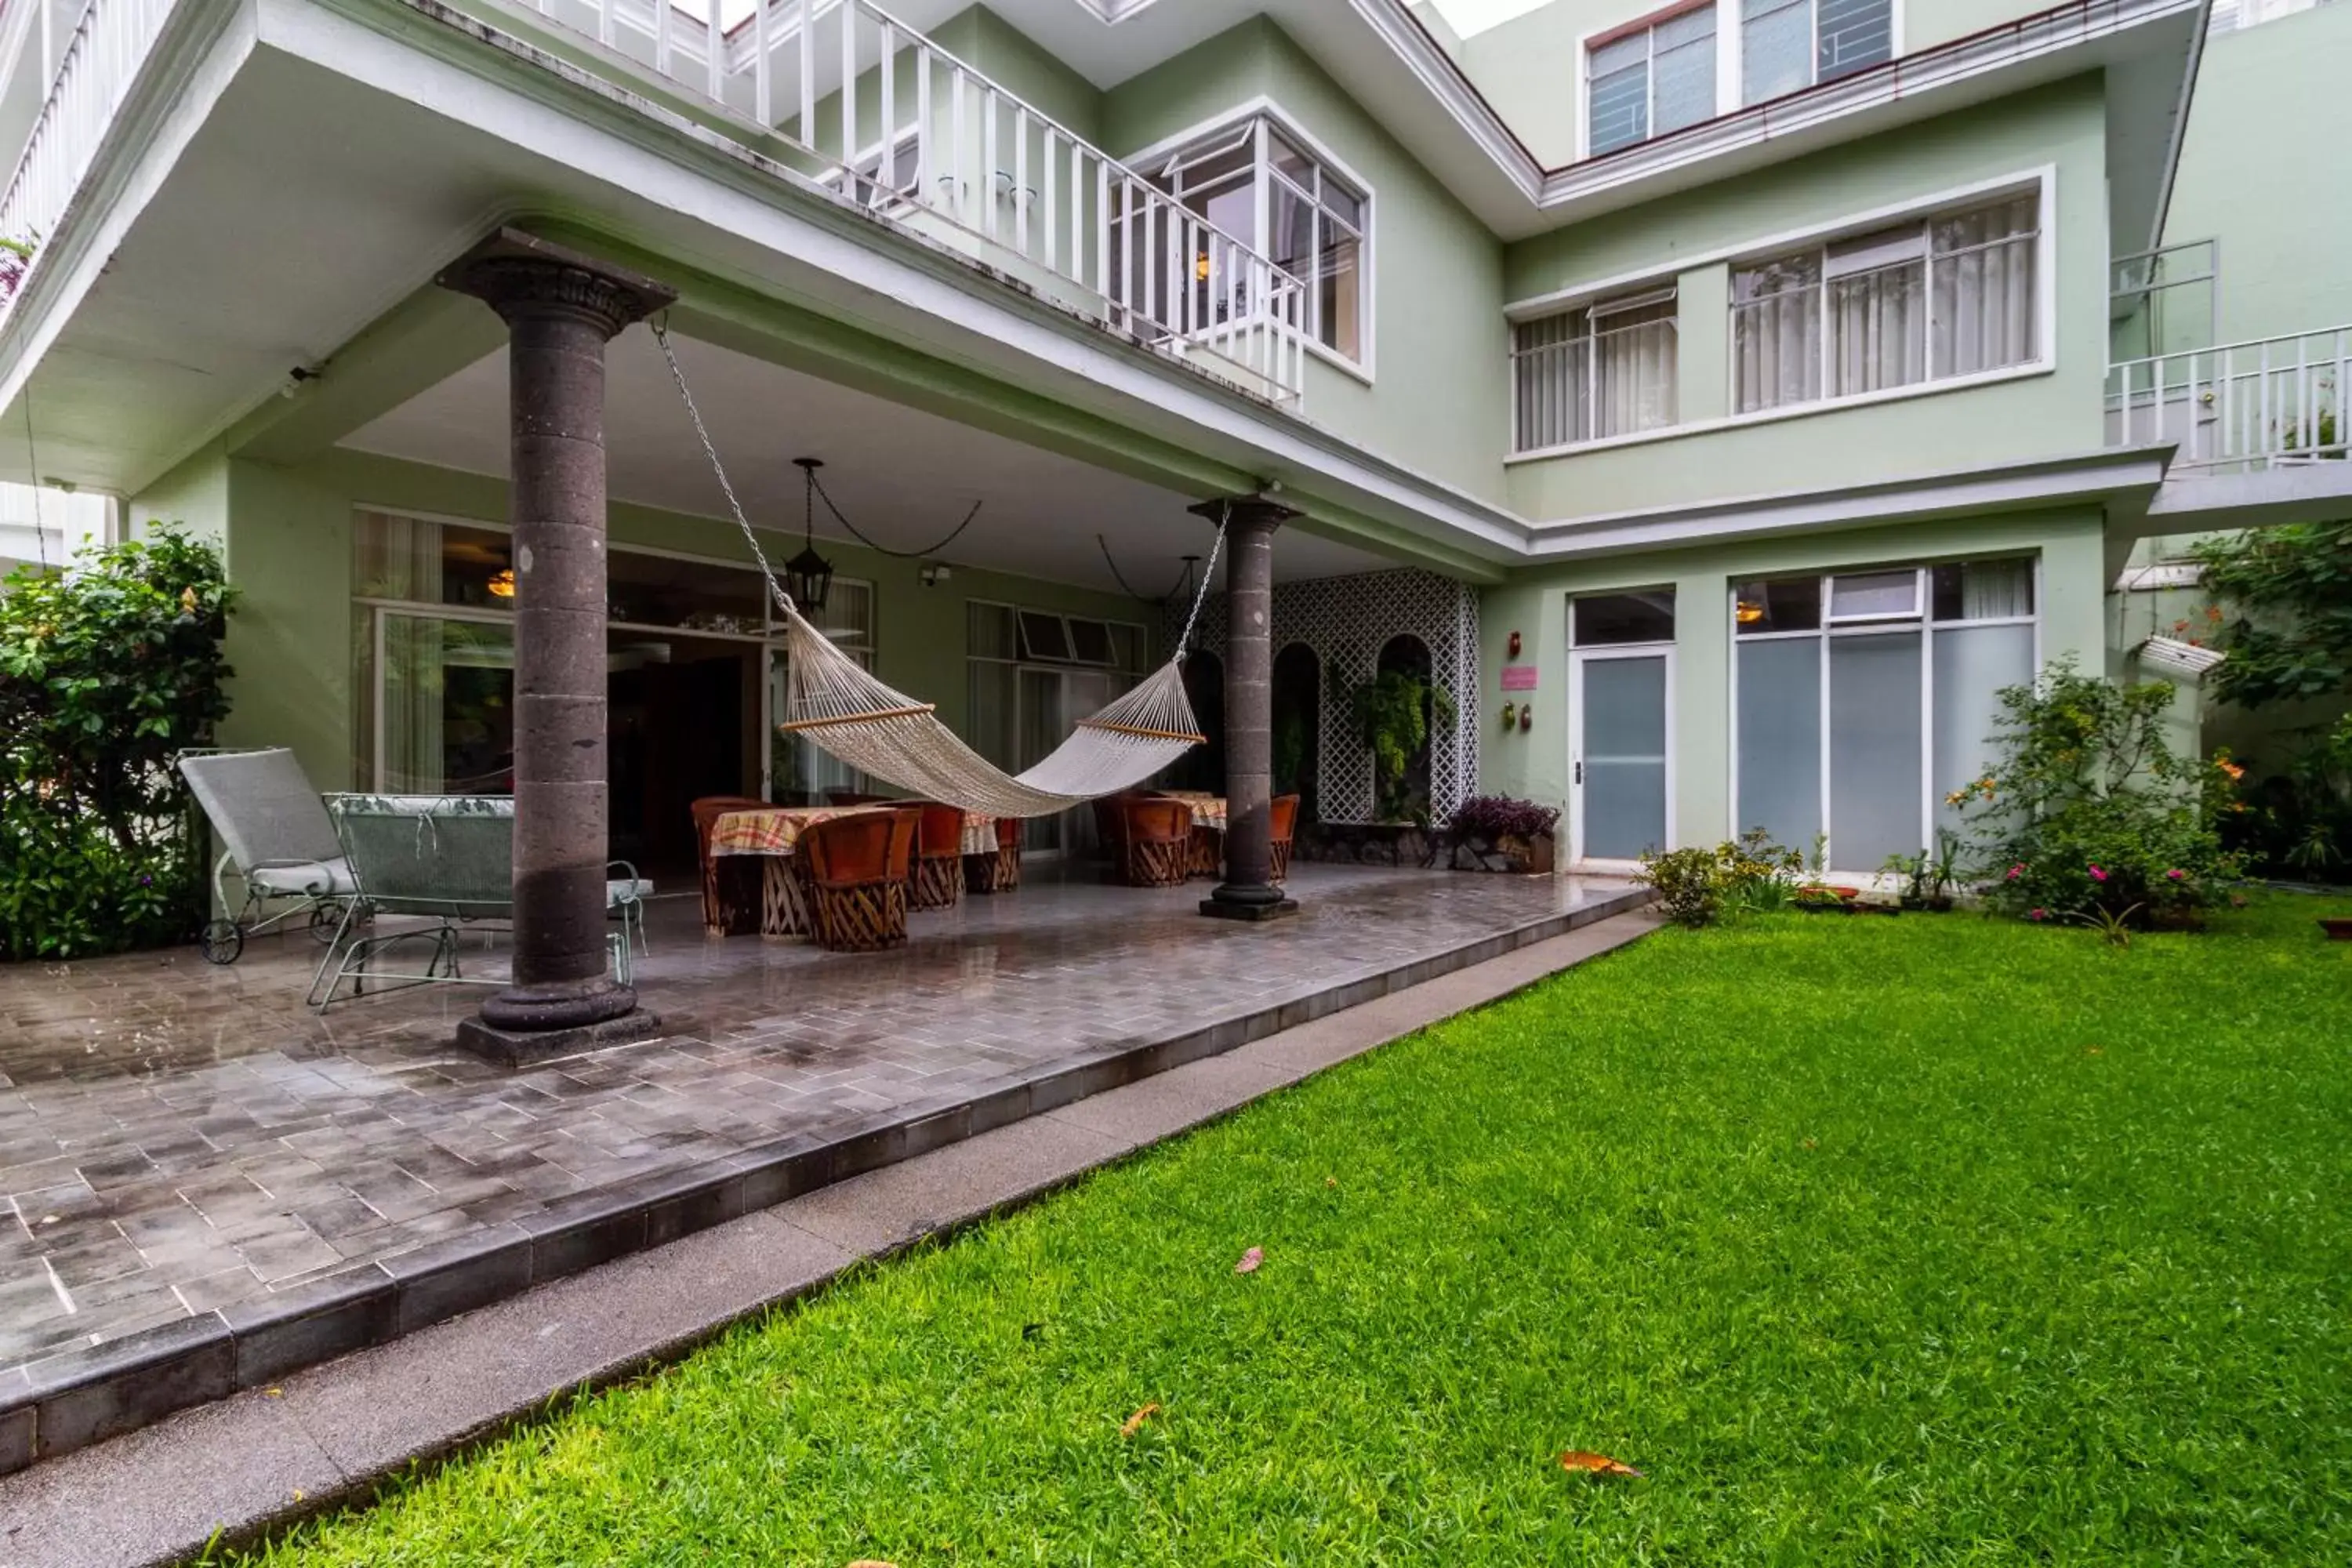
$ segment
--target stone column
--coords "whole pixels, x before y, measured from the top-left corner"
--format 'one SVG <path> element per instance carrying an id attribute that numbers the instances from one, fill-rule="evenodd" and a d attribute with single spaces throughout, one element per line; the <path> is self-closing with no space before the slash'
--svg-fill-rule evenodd
<path id="1" fill-rule="evenodd" d="M 512 229 L 496 234 L 438 279 L 444 286 L 485 300 L 509 328 L 511 511 L 515 581 L 515 700 L 512 981 L 457 1030 L 460 1044 L 498 1059 L 516 1064 L 649 1035 L 658 1025 L 608 973 L 605 870 L 608 850 L 606 475 L 604 422 L 605 345 L 614 335 L 676 298 L 667 287 Z"/>
<path id="2" fill-rule="evenodd" d="M 1298 513 L 1262 495 L 1193 507 L 1200 515 L 1226 521 L 1228 633 L 1224 657 L 1227 827 L 1224 839 L 1225 879 L 1200 907 L 1204 916 L 1261 921 L 1297 912 L 1297 906 L 1271 880 L 1271 621 L 1273 536 L 1279 525 Z"/>

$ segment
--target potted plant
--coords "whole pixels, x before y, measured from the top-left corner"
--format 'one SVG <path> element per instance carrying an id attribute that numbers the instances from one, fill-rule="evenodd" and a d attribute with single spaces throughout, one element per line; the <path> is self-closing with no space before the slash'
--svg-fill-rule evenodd
<path id="1" fill-rule="evenodd" d="M 1464 802 L 1452 819 L 1449 866 L 1465 869 L 1464 854 L 1470 856 L 1469 868 L 1545 874 L 1555 869 L 1555 832 L 1559 809 L 1506 796 L 1478 796 Z"/>
<path id="2" fill-rule="evenodd" d="M 1391 669 L 1344 691 L 1352 724 L 1372 754 L 1377 811 L 1381 822 L 1404 824 L 1427 822 L 1428 801 L 1415 799 L 1408 783 L 1413 762 L 1428 745 L 1433 725 L 1452 725 L 1457 713 L 1453 700 L 1440 687 L 1403 671 Z"/>

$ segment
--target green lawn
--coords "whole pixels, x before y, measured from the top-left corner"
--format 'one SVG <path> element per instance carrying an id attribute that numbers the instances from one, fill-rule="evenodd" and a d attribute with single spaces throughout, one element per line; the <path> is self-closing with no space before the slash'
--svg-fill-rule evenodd
<path id="1" fill-rule="evenodd" d="M 2273 896 L 2200 937 L 2148 937 L 2112 951 L 2089 933 L 1955 917 L 1765 917 L 1710 933 L 1669 932 L 1373 1055 L 943 1247 L 867 1271 L 641 1385 L 601 1394 L 359 1512 L 309 1527 L 260 1559 L 289 1563 L 1107 1564 L 2326 1563 L 2352 1561 L 2352 952 L 2320 942 L 2315 900 Z M 1563 1448 L 1604 1450 L 1647 1473 L 1613 1484 L 1561 1472 Z M 1121 1422 L 1150 1401 L 1163 1410 L 1127 1438 Z"/>

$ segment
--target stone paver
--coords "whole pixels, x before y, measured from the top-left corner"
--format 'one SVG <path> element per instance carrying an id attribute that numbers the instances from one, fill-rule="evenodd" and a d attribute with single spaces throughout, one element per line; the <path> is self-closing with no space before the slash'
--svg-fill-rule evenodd
<path id="1" fill-rule="evenodd" d="M 0 970 L 0 1395 L 9 1371 L 218 1309 L 243 1322 L 317 1282 L 542 1219 L 553 1205 L 876 1117 L 956 1104 L 1010 1079 L 1251 1016 L 1411 965 L 1620 891 L 1616 884 L 1302 865 L 1294 882 L 1306 913 L 1268 928 L 1241 929 L 1192 913 L 1201 889 L 1143 891 L 1037 874 L 1022 892 L 915 918 L 910 945 L 888 955 L 828 955 L 803 944 L 703 938 L 692 899 L 659 902 L 639 989 L 672 1028 L 663 1038 L 511 1073 L 456 1051 L 451 1031 L 481 993 L 438 986 L 362 999 L 314 1017 L 299 1003 L 317 950 L 302 936 L 256 942 L 235 967 L 212 968 L 189 951 Z M 468 944 L 467 973 L 501 974 L 501 953 Z"/>
<path id="2" fill-rule="evenodd" d="M 1049 1112 L 549 1285 L 396 1342 L 289 1374 L 281 1384 L 177 1414 L 152 1426 L 0 1479 L 0 1568 L 121 1568 L 183 1560 L 217 1530 L 237 1540 L 336 1500 L 362 1496 L 382 1477 L 530 1413 L 570 1388 L 603 1384 L 680 1354 L 726 1325 L 819 1286 L 853 1262 L 1017 1203 L 1133 1149 L 1247 1103 L 1270 1082 L 1292 1080 L 1637 939 L 1657 923 L 1643 911 L 1614 917 L 1092 1099 L 1126 1130 L 1118 1138 L 1085 1130 Z"/>

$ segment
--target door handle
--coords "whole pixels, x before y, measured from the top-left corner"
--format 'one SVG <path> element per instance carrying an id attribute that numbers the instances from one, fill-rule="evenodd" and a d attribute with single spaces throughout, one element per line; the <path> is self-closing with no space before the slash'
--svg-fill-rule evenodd
<path id="1" fill-rule="evenodd" d="M 1573 765 L 1574 770 L 1573 782 L 1577 786 L 1580 786 L 1584 781 L 1584 765 L 1581 759 L 1577 759 Z"/>

